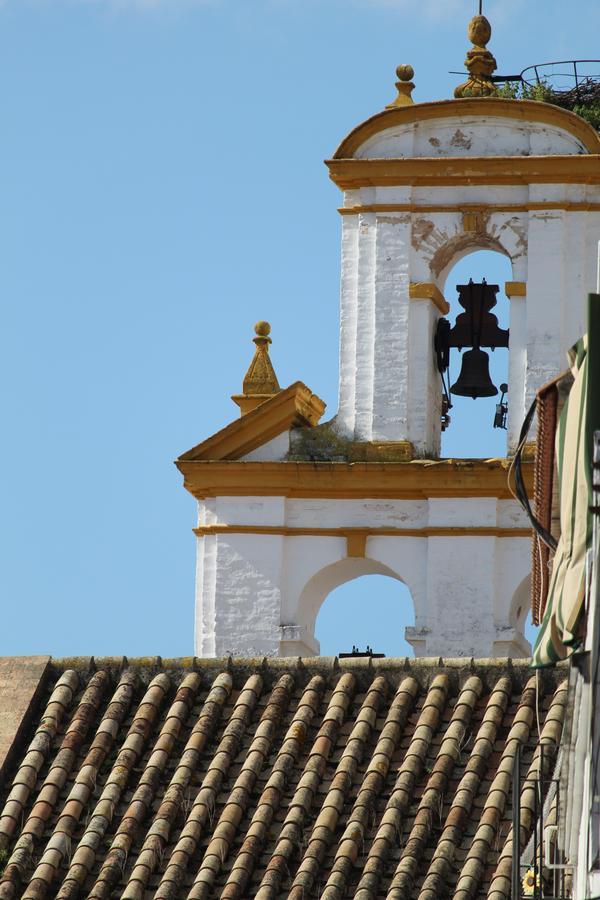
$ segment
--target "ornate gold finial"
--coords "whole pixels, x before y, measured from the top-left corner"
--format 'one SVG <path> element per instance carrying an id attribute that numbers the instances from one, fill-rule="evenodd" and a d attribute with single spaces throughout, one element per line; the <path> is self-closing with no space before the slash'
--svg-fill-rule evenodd
<path id="1" fill-rule="evenodd" d="M 497 66 L 494 56 L 486 47 L 491 37 L 492 31 L 490 23 L 484 15 L 480 14 L 472 18 L 468 27 L 467 34 L 473 45 L 467 53 L 465 65 L 469 73 L 469 79 L 455 89 L 454 96 L 458 98 L 472 97 L 495 96 L 499 93 L 491 77 Z"/>
<path id="2" fill-rule="evenodd" d="M 249 412 L 280 391 L 280 387 L 269 355 L 269 346 L 272 342 L 269 336 L 271 329 L 270 323 L 263 321 L 258 321 L 255 326 L 255 336 L 253 340 L 256 346 L 256 351 L 243 381 L 243 394 L 231 396 L 233 400 L 240 408 L 242 416 Z"/>
<path id="3" fill-rule="evenodd" d="M 411 96 L 415 86 L 411 79 L 415 76 L 413 67 L 407 64 L 400 64 L 396 70 L 396 74 L 399 80 L 395 83 L 398 93 L 394 101 L 386 106 L 386 110 L 415 104 Z"/>

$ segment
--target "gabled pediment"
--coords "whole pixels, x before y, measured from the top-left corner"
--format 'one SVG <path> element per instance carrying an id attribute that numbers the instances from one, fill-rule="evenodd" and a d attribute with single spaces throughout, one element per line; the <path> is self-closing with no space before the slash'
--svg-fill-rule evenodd
<path id="1" fill-rule="evenodd" d="M 176 461 L 177 466 L 181 462 L 238 460 L 247 454 L 257 449 L 293 427 L 317 425 L 327 405 L 304 384 L 298 381 L 263 402 L 255 408 L 180 456 Z"/>

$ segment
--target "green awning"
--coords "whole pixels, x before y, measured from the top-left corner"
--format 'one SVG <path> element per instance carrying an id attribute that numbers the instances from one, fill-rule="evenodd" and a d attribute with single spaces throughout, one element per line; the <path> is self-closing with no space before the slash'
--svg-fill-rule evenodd
<path id="1" fill-rule="evenodd" d="M 559 420 L 556 442 L 556 453 L 560 506 L 561 535 L 553 563 L 546 608 L 533 651 L 532 667 L 541 667 L 551 665 L 569 656 L 581 643 L 581 630 L 586 588 L 586 555 L 592 539 L 592 517 L 589 509 L 591 501 L 591 476 L 590 443 L 587 439 L 588 367 L 587 335 L 572 348 L 569 357 L 574 382 Z"/>

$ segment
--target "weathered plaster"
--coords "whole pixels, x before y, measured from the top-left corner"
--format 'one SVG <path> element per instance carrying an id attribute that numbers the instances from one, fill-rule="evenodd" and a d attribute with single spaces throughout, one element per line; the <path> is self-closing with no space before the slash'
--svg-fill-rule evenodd
<path id="1" fill-rule="evenodd" d="M 207 656 L 227 654 L 276 656 L 311 655 L 319 651 L 314 626 L 321 605 L 334 588 L 360 575 L 384 574 L 404 582 L 410 590 L 415 613 L 415 626 L 405 634 L 418 655 L 519 656 L 528 648 L 523 636 L 524 618 L 515 615 L 515 594 L 530 570 L 530 540 L 526 537 L 452 535 L 452 529 L 481 528 L 489 530 L 526 527 L 525 516 L 514 501 L 500 501 L 493 498 L 408 500 L 326 500 L 224 497 L 200 503 L 199 521 L 222 525 L 256 525 L 257 533 L 218 533 L 198 537 L 197 654 Z M 369 529 L 364 559 L 348 558 L 345 529 Z M 429 528 L 450 530 L 442 535 L 377 534 L 378 529 L 422 530 Z M 288 534 L 285 529 L 339 529 L 339 534 Z M 282 528 L 281 535 L 261 532 L 263 526 Z"/>

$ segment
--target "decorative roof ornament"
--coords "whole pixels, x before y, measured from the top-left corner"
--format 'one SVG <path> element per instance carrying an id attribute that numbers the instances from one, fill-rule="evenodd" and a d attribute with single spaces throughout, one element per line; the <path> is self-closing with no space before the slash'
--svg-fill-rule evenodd
<path id="1" fill-rule="evenodd" d="M 242 416 L 254 409 L 262 403 L 281 391 L 269 354 L 269 346 L 272 342 L 269 336 L 271 329 L 270 323 L 263 321 L 258 321 L 255 326 L 255 336 L 253 340 L 256 346 L 256 351 L 243 381 L 243 394 L 231 396 L 233 400 L 240 408 Z"/>
<path id="2" fill-rule="evenodd" d="M 398 93 L 394 101 L 384 108 L 389 109 L 413 105 L 412 92 L 415 86 L 411 79 L 414 77 L 414 70 L 412 66 L 407 64 L 400 64 L 396 70 L 396 74 L 399 80 L 395 83 Z"/>
<path id="3" fill-rule="evenodd" d="M 479 14 L 472 18 L 467 29 L 467 34 L 473 45 L 467 53 L 465 65 L 469 73 L 469 79 L 455 89 L 454 96 L 458 98 L 494 96 L 498 96 L 498 90 L 491 77 L 497 66 L 496 59 L 486 46 L 491 38 L 492 30 L 490 22 L 482 13 L 482 3 L 479 2 Z"/>

